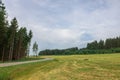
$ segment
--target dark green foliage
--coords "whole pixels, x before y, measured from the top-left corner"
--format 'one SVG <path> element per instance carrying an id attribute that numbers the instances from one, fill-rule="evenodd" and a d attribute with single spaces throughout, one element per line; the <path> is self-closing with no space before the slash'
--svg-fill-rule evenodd
<path id="1" fill-rule="evenodd" d="M 64 49 L 58 50 L 60 49 L 55 49 L 51 50 L 47 49 L 39 52 L 39 55 L 70 55 L 75 53 L 75 55 L 77 50 L 78 52 L 78 48 L 77 47 L 73 47 L 73 48 Z"/>
<path id="2" fill-rule="evenodd" d="M 19 58 L 25 57 L 27 53 L 27 49 L 29 48 L 32 36 L 33 36 L 32 33 L 31 29 L 29 33 L 27 33 L 27 29 L 25 27 L 21 27 L 19 30 L 18 26 L 19 28 L 18 22 L 16 18 L 13 18 L 9 26 L 8 22 L 7 17 L 4 4 L 3 4 L 1 0 L 0 1 L 0 62 L 1 60 L 3 61 L 8 60 L 12 61 L 11 60 L 21 59 Z"/>
<path id="3" fill-rule="evenodd" d="M 3 5 L 2 1 L 0 1 L 0 59 L 3 60 L 3 58 L 5 54 L 4 55 L 5 51 L 6 45 L 5 41 L 7 40 L 7 26 L 6 13 L 4 3 Z"/>
<path id="4" fill-rule="evenodd" d="M 31 30 L 29 32 L 28 39 L 28 43 L 27 54 L 29 57 L 29 51 L 31 43 L 31 38 L 32 40 L 33 34 Z"/>
<path id="5" fill-rule="evenodd" d="M 99 46 L 97 41 L 93 41 L 95 42 L 89 43 L 87 45 L 87 49 L 98 49 Z"/>
<path id="6" fill-rule="evenodd" d="M 12 60 L 13 53 L 15 40 L 17 30 L 18 26 L 17 19 L 15 17 L 11 22 L 11 24 L 8 30 L 9 34 L 8 33 L 8 38 L 9 52 L 9 60 Z"/>
<path id="7" fill-rule="evenodd" d="M 88 43 L 86 48 L 78 49 L 77 47 L 73 48 L 58 50 L 60 49 L 48 50 L 50 49 L 44 50 L 39 52 L 39 55 L 66 55 L 81 54 L 98 54 L 113 53 L 120 53 L 120 37 L 115 37 L 117 38 L 110 38 L 105 40 L 105 43 L 104 40 L 100 40 L 99 42 L 95 41 L 94 41 L 90 43 Z"/>
<path id="8" fill-rule="evenodd" d="M 104 49 L 104 41 L 102 40 L 100 40 L 98 44 L 98 49 Z"/>
<path id="9" fill-rule="evenodd" d="M 98 49 L 105 49 L 118 48 L 120 47 L 120 37 L 115 37 L 117 38 L 109 38 L 105 40 L 105 42 L 102 40 L 98 41 L 100 42 L 94 41 L 92 42 L 87 44 L 87 49 L 95 49 L 93 50 Z"/>

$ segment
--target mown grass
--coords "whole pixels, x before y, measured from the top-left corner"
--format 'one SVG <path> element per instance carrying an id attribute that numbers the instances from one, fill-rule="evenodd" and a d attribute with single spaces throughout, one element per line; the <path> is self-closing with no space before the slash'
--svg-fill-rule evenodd
<path id="1" fill-rule="evenodd" d="M 47 57 L 54 58 L 54 60 L 52 61 L 39 62 L 26 64 L 14 66 L 8 67 L 0 68 L 0 80 L 120 80 L 120 55 L 119 53 L 117 54 L 104 54 L 86 55 L 78 55 L 60 56 L 41 56 L 41 58 L 45 58 Z"/>

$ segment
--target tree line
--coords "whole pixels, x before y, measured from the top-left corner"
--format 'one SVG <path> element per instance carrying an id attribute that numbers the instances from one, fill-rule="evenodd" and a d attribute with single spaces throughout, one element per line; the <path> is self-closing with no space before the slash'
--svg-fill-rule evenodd
<path id="1" fill-rule="evenodd" d="M 72 54 L 79 49 L 76 47 L 72 47 L 74 48 L 62 49 L 51 49 L 53 50 L 47 49 L 39 52 L 39 55 L 68 55 Z"/>
<path id="2" fill-rule="evenodd" d="M 96 41 L 96 40 L 90 43 L 88 43 L 86 48 L 79 49 L 76 47 L 65 49 L 60 49 L 62 50 L 58 49 L 52 49 L 54 50 L 47 49 L 39 52 L 39 55 L 66 55 L 81 54 L 98 54 L 113 53 L 120 53 L 120 37 L 115 37 L 117 38 L 109 38 L 105 40 Z"/>
<path id="3" fill-rule="evenodd" d="M 98 42 L 99 41 L 94 41 L 90 43 L 87 44 L 87 49 L 95 49 L 93 50 L 98 49 L 106 49 L 119 48 L 120 46 L 120 37 L 115 37 L 117 38 L 109 38 L 104 41 L 105 40 L 101 40 Z"/>
<path id="4" fill-rule="evenodd" d="M 27 55 L 29 55 L 29 50 L 31 41 L 33 34 L 31 30 L 28 32 L 26 28 L 27 27 L 19 27 L 17 19 L 15 18 L 12 19 L 10 23 L 7 19 L 7 15 L 8 16 L 6 12 L 5 7 L 1 0 L 0 1 L 0 60 L 4 61 L 7 60 L 11 60 L 9 61 L 19 59 L 26 56 Z"/>

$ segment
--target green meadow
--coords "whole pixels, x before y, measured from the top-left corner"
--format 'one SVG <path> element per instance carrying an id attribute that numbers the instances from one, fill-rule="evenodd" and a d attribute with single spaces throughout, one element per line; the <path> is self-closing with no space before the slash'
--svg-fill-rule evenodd
<path id="1" fill-rule="evenodd" d="M 120 54 L 118 53 L 116 54 L 103 54 L 85 55 L 77 55 L 59 56 L 38 56 L 41 58 L 46 58 L 50 57 L 55 59 L 51 61 L 38 62 L 25 64 L 13 66 L 8 67 L 0 68 L 0 80 L 120 80 Z"/>

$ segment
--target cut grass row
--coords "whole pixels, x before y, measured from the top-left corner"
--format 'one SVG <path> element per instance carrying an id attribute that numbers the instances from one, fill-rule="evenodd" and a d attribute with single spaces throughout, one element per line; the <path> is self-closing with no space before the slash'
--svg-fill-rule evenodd
<path id="1" fill-rule="evenodd" d="M 51 57 L 55 59 L 53 61 L 39 62 L 26 64 L 14 66 L 2 68 L 0 68 L 0 80 L 120 80 L 120 54 L 97 54 L 93 55 L 80 55 L 62 56 L 41 56 L 41 58 Z"/>

